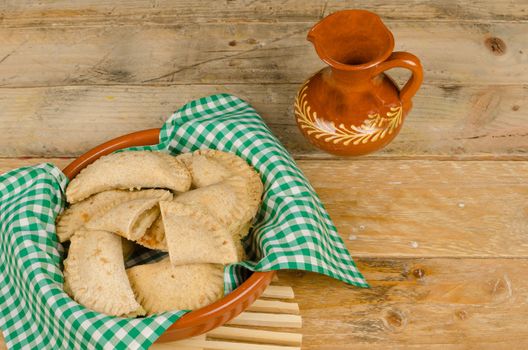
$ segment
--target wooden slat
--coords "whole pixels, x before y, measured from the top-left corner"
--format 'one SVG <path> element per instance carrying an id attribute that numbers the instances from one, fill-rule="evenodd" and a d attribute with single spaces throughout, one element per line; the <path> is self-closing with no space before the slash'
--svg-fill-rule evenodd
<path id="1" fill-rule="evenodd" d="M 301 316 L 297 315 L 281 314 L 259 313 L 255 312 L 243 312 L 235 318 L 225 323 L 229 325 L 250 326 L 266 327 L 285 328 L 302 328 L 302 320 Z"/>
<path id="2" fill-rule="evenodd" d="M 203 347 L 209 350 L 249 350 L 247 349 L 256 350 L 300 350 L 300 347 L 281 346 L 275 345 L 250 344 L 244 343 L 239 343 L 223 341 L 197 340 L 182 340 L 174 344 L 178 345 L 177 346 L 181 345 L 186 346 L 192 346 Z"/>
<path id="3" fill-rule="evenodd" d="M 39 155 L 68 156 L 77 155 L 100 143 L 123 134 L 149 128 L 161 127 L 164 120 L 180 107 L 191 100 L 215 93 L 230 92 L 242 98 L 249 100 L 268 117 L 294 126 L 294 118 L 287 115 L 291 106 L 297 86 L 292 86 L 288 89 L 272 86 L 247 85 L 213 86 L 192 85 L 192 86 L 156 87 L 81 87 L 59 88 L 0 89 L 0 132 L 4 135 L 0 140 L 0 156 L 26 156 Z M 280 127 L 274 127 L 275 132 L 279 133 Z M 299 134 L 298 140 L 305 142 Z M 283 97 L 286 92 L 289 97 Z"/>
<path id="4" fill-rule="evenodd" d="M 273 300 L 263 300 L 259 299 L 254 302 L 246 311 L 259 312 L 277 313 L 292 314 L 299 314 L 299 309 L 298 304 L 290 302 L 286 302 Z"/>
<path id="5" fill-rule="evenodd" d="M 263 292 L 262 297 L 266 298 L 285 299 L 293 299 L 294 297 L 293 289 L 291 287 L 287 286 L 279 286 L 271 285 Z"/>
<path id="6" fill-rule="evenodd" d="M 4 339 L 2 331 L 0 329 L 0 350 L 7 350 L 7 348 L 5 343 L 5 339 Z"/>
<path id="7" fill-rule="evenodd" d="M 527 1 L 503 1 L 480 0 L 462 5 L 456 2 L 444 2 L 440 5 L 434 2 L 421 0 L 369 1 L 309 0 L 263 1 L 232 0 L 224 2 L 211 11 L 211 2 L 206 0 L 163 1 L 137 0 L 133 1 L 119 0 L 108 2 L 96 0 L 82 1 L 72 1 L 64 0 L 49 2 L 37 2 L 29 0 L 7 2 L 2 11 L 2 26 L 79 25 L 149 23 L 164 24 L 177 20 L 214 22 L 219 21 L 283 21 L 316 20 L 323 14 L 327 14 L 341 9 L 358 8 L 371 10 L 387 18 L 397 20 L 420 19 L 434 19 L 463 21 L 472 20 L 491 20 L 495 21 L 516 20 L 526 20 L 528 16 L 526 12 Z"/>
<path id="8" fill-rule="evenodd" d="M 148 349 L 151 350 L 205 350 L 205 348 L 201 346 L 203 341 L 199 341 L 198 345 L 192 344 L 182 344 L 175 342 L 154 344 Z"/>
<path id="9" fill-rule="evenodd" d="M 301 83 L 317 70 L 324 66 L 305 36 L 315 22 L 232 23 L 199 23 L 140 26 L 83 27 L 7 28 L 0 31 L 0 86 L 16 87 L 60 85 L 113 84 L 158 84 L 162 85 L 207 83 L 212 84 L 245 83 Z M 434 22 L 429 21 L 386 21 L 396 38 L 396 50 L 409 50 L 423 60 L 426 81 L 447 84 L 471 82 L 477 84 L 515 84 L 528 82 L 528 70 L 526 66 L 528 22 L 475 24 L 469 23 Z M 505 44 L 497 48 L 497 40 L 485 41 L 491 37 L 500 38 Z M 398 77 L 402 74 L 393 72 Z"/>
<path id="10" fill-rule="evenodd" d="M 528 19 L 528 14 L 526 10 L 528 4 L 525 0 L 515 1 L 503 0 L 493 1 L 489 0 L 465 1 L 443 1 L 440 3 L 435 1 L 419 0 L 413 0 L 405 2 L 404 0 L 388 1 L 380 0 L 368 1 L 370 0 L 356 1 L 329 0 L 325 14 L 331 13 L 335 11 L 353 8 L 361 8 L 368 9 L 388 18 L 405 21 L 409 19 L 442 20 L 461 22 L 471 20 L 478 20 L 482 22 L 486 22 L 486 20 L 497 21 L 516 21 Z"/>
<path id="11" fill-rule="evenodd" d="M 295 285 L 296 299 L 299 303 L 303 321 L 303 349 L 409 349 L 523 349 L 528 345 L 528 328 L 524 325 L 528 314 L 528 282 L 526 275 L 528 259 L 384 259 L 359 260 L 358 265 L 371 285 L 371 289 L 362 289 L 348 286 L 341 282 L 317 274 L 292 272 L 280 273 L 281 280 Z"/>
<path id="12" fill-rule="evenodd" d="M 229 327 L 222 326 L 214 329 L 207 333 L 208 338 L 215 338 L 220 339 L 262 343 L 269 344 L 273 344 L 293 346 L 300 346 L 302 341 L 302 334 L 273 331 L 269 331 L 256 329 Z"/>
<path id="13" fill-rule="evenodd" d="M 155 343 L 149 347 L 149 350 L 206 350 L 202 345 L 201 347 L 201 342 L 206 340 L 206 334 L 200 334 L 202 335 L 187 339 L 189 340 L 198 342 L 198 344 L 181 344 L 178 342 Z"/>
<path id="14" fill-rule="evenodd" d="M 250 102 L 263 117 L 277 136 L 296 157 L 328 158 L 332 157 L 312 146 L 302 137 L 295 124 L 292 104 L 299 84 L 233 84 L 229 85 L 199 85 L 160 87 L 121 86 L 33 88 L 0 88 L 0 147 L 0 156 L 69 156 L 78 155 L 102 142 L 129 132 L 161 126 L 164 120 L 174 111 L 190 100 L 218 92 L 232 93 Z M 424 85 L 414 100 L 414 108 L 409 115 L 399 136 L 382 151 L 370 156 L 376 158 L 382 157 L 439 156 L 477 157 L 486 155 L 504 157 L 528 157 L 528 86 Z"/>
<path id="15" fill-rule="evenodd" d="M 528 257 L 528 227 L 527 222 L 528 204 L 528 162 L 516 161 L 428 161 L 406 160 L 398 161 L 386 160 L 316 161 L 304 160 L 297 163 L 310 180 L 329 212 L 352 255 L 358 257 L 504 257 Z M 43 161 L 51 161 L 61 167 L 69 163 L 70 159 L 0 159 L 0 171 Z M 262 296 L 274 298 L 293 298 L 293 290 L 289 287 L 271 286 Z"/>

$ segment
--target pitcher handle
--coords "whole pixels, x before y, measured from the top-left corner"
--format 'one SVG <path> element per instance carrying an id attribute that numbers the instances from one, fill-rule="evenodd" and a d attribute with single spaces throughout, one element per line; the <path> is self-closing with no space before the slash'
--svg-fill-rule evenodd
<path id="1" fill-rule="evenodd" d="M 407 52 L 393 52 L 386 61 L 380 63 L 375 71 L 375 76 L 387 70 L 394 68 L 405 68 L 411 70 L 412 74 L 411 78 L 407 82 L 401 90 L 399 96 L 403 104 L 410 103 L 412 98 L 418 90 L 423 80 L 423 70 L 419 58 L 412 54 Z"/>

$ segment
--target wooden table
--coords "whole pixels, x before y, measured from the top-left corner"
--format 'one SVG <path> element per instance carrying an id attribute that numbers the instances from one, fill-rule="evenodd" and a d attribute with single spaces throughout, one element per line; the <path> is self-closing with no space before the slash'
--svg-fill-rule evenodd
<path id="1" fill-rule="evenodd" d="M 481 0 L 450 2 L 408 0 L 376 1 L 289 0 L 285 1 L 216 1 L 190 0 L 40 1 L 25 0 L 0 4 L 0 171 L 49 160 L 61 167 L 94 145 L 124 133 L 158 126 L 185 101 L 216 92 L 234 93 L 252 103 L 295 158 L 322 198 L 353 256 L 373 287 L 360 290 L 314 273 L 282 272 L 281 279 L 294 287 L 304 322 L 304 349 L 372 349 L 401 348 L 409 349 L 528 348 L 528 132 L 528 1 Z M 396 49 L 407 50 L 422 58 L 426 79 L 414 102 L 414 108 L 397 139 L 380 153 L 356 159 L 339 159 L 320 152 L 303 140 L 294 123 L 292 101 L 302 81 L 323 65 L 305 38 L 308 28 L 325 15 L 343 8 L 365 8 L 379 13 L 396 36 Z M 406 73 L 396 70 L 390 73 L 402 81 Z"/>

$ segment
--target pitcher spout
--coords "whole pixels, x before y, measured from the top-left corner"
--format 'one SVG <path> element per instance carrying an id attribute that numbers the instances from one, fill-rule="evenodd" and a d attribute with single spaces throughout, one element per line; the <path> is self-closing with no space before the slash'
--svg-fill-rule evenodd
<path id="1" fill-rule="evenodd" d="M 311 43 L 315 45 L 316 35 L 314 31 L 315 27 L 313 27 L 309 32 L 307 36 L 307 40 L 311 42 Z"/>
<path id="2" fill-rule="evenodd" d="M 377 15 L 369 11 L 363 10 L 345 10 L 333 13 L 320 21 L 310 30 L 307 36 L 307 40 L 312 42 L 319 57 L 330 66 L 339 70 L 357 70 L 372 67 L 387 59 L 393 51 L 394 45 L 394 39 L 392 34 Z"/>

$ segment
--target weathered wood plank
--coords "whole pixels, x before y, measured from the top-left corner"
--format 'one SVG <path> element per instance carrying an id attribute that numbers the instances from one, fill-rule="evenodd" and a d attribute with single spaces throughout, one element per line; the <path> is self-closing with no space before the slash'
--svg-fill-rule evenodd
<path id="1" fill-rule="evenodd" d="M 528 258 L 528 166 L 528 162 L 514 161 L 446 161 L 386 160 L 324 161 L 304 160 L 298 162 L 324 203 L 353 256 L 360 257 L 481 257 Z M 0 172 L 20 166 L 48 161 L 64 167 L 70 159 L 33 159 L 0 159 Z"/>
<path id="2" fill-rule="evenodd" d="M 528 347 L 528 330 L 524 321 L 528 315 L 528 283 L 525 277 L 528 266 L 528 261 L 524 259 L 372 259 L 359 261 L 358 265 L 371 285 L 371 289 L 359 289 L 320 275 L 300 272 L 280 272 L 281 282 L 294 286 L 296 300 L 299 304 L 303 321 L 303 349 L 333 350 L 338 349 L 520 349 Z"/>
<path id="3" fill-rule="evenodd" d="M 301 161 L 300 165 L 324 203 L 353 256 L 429 257 L 450 256 L 473 257 L 528 257 L 528 162 L 442 161 L 391 161 Z"/>
<path id="4" fill-rule="evenodd" d="M 53 164 L 62 169 L 74 159 L 72 158 L 32 158 L 29 157 L 25 158 L 0 158 L 0 174 L 2 174 L 9 171 L 20 167 L 36 165 L 42 163 L 48 162 Z"/>
<path id="5" fill-rule="evenodd" d="M 102 84 L 155 84 L 162 85 L 203 83 L 216 84 L 239 83 L 300 83 L 324 65 L 305 36 L 314 22 L 247 23 L 229 23 L 200 23 L 140 26 L 56 27 L 13 29 L 6 28 L 0 31 L 0 85 L 9 87 Z M 396 49 L 409 51 L 421 58 L 424 64 L 426 81 L 447 84 L 463 83 L 484 84 L 505 84 L 526 83 L 528 79 L 528 35 L 528 22 L 510 23 L 457 23 L 422 21 L 387 21 L 396 38 Z M 402 78 L 404 72 L 394 71 L 393 75 Z"/>
<path id="6" fill-rule="evenodd" d="M 14 88 L 0 88 L 0 156 L 75 156 L 100 143 L 117 136 L 139 130 L 161 126 L 164 120 L 185 103 L 193 99 L 219 92 L 232 93 L 250 102 L 263 117 L 277 136 L 296 157 L 330 157 L 309 144 L 299 133 L 293 117 L 293 101 L 299 84 L 232 84 L 228 85 L 198 85 L 158 87 L 125 86 Z M 445 156 L 528 156 L 528 85 L 496 86 L 461 85 L 424 85 L 414 100 L 414 109 L 408 117 L 400 134 L 390 145 L 372 157 Z"/>
<path id="7" fill-rule="evenodd" d="M 472 1 L 455 1 L 451 0 L 438 2 L 437 1 L 417 0 L 409 1 L 399 0 L 395 1 L 373 0 L 355 1 L 329 0 L 325 11 L 325 15 L 339 10 L 343 10 L 353 8 L 364 8 L 375 12 L 386 18 L 405 21 L 410 19 L 441 20 L 454 21 L 459 22 L 471 20 L 476 20 L 484 22 L 489 20 L 494 21 L 516 21 L 528 19 L 528 3 L 526 0 L 514 1 L 503 0 L 495 1 L 482 0 Z"/>
<path id="8" fill-rule="evenodd" d="M 328 14 L 338 10 L 356 8 L 371 10 L 388 19 L 400 20 L 433 18 L 443 20 L 465 21 L 470 20 L 490 20 L 494 21 L 517 20 L 528 20 L 527 1 L 503 1 L 478 0 L 462 5 L 455 1 L 438 3 L 424 0 L 368 1 L 314 0 L 260 1 L 238 0 L 215 1 L 215 10 L 211 12 L 211 2 L 206 0 L 163 1 L 141 0 L 130 1 L 120 0 L 108 2 L 98 0 L 38 2 L 30 0 L 8 2 L 1 10 L 2 17 L 1 26 L 85 25 L 106 24 L 165 24 L 183 20 L 195 22 L 240 21 L 294 21 L 317 20 L 323 14 Z"/>

